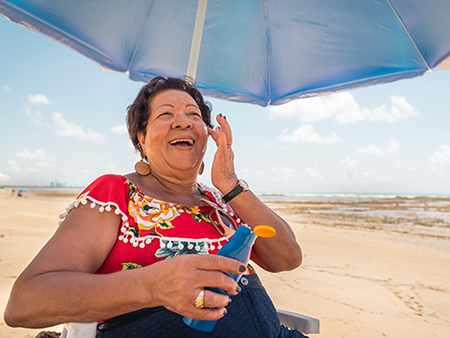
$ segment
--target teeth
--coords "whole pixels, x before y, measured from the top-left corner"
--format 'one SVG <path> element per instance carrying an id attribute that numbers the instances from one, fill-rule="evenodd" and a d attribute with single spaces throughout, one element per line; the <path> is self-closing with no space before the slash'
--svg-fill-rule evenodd
<path id="1" fill-rule="evenodd" d="M 184 142 L 190 144 L 188 145 L 192 145 L 194 144 L 193 140 L 189 139 L 179 139 L 175 140 L 168 142 L 172 145 L 180 142 Z"/>

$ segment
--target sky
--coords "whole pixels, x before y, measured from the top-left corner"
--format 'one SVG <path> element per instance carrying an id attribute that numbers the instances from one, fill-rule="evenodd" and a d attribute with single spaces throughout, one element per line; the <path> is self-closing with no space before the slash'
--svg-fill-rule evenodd
<path id="1" fill-rule="evenodd" d="M 421 77 L 321 97 L 302 99 L 280 106 L 263 108 L 259 106 L 205 98 L 213 105 L 213 115 L 221 113 L 227 116 L 233 130 L 236 171 L 239 177 L 245 179 L 253 190 L 259 192 L 334 193 L 445 194 L 450 194 L 450 70 L 428 72 Z M 67 186 L 84 187 L 97 177 L 106 173 L 126 174 L 132 171 L 139 157 L 132 146 L 125 129 L 126 107 L 130 105 L 144 83 L 131 81 L 126 74 L 102 71 L 94 62 L 65 46 L 39 33 L 31 31 L 0 16 L 0 180 L 0 185 L 49 186 L 58 182 Z M 198 180 L 210 185 L 210 170 L 216 144 L 210 141 L 205 159 L 205 172 Z"/>

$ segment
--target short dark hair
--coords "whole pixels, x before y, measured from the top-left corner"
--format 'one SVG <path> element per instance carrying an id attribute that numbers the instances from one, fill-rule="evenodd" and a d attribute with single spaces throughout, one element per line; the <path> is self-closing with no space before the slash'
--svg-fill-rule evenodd
<path id="1" fill-rule="evenodd" d="M 166 78 L 159 76 L 150 80 L 146 85 L 142 87 L 134 102 L 127 108 L 127 126 L 129 135 L 136 150 L 142 153 L 142 149 L 138 139 L 138 134 L 143 133 L 145 134 L 148 120 L 150 116 L 150 113 L 149 109 L 152 98 L 154 97 L 159 93 L 166 90 L 180 90 L 189 94 L 196 102 L 201 112 L 203 120 L 207 126 L 212 128 L 211 119 L 211 106 L 209 102 L 205 102 L 201 93 L 195 86 L 193 80 L 189 78 L 183 79 L 170 77 Z"/>

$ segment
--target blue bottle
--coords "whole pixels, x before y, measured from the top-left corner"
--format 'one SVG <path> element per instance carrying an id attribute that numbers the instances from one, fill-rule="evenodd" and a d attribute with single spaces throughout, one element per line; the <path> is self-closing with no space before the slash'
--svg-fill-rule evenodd
<path id="1" fill-rule="evenodd" d="M 266 237 L 271 237 L 275 235 L 275 230 L 271 227 L 262 225 L 254 228 L 254 229 L 244 226 L 239 226 L 232 238 L 220 249 L 217 255 L 235 259 L 246 265 L 247 265 L 250 255 L 252 247 L 257 237 L 257 236 Z M 185 324 L 194 329 L 205 332 L 211 332 L 216 324 L 217 320 L 210 321 L 204 320 L 195 320 L 184 316 L 183 320 Z M 217 288 L 210 288 L 208 287 L 204 289 L 223 294 L 227 294 L 223 289 Z M 233 274 L 223 272 L 227 275 L 232 278 L 237 282 L 242 275 L 243 274 Z"/>

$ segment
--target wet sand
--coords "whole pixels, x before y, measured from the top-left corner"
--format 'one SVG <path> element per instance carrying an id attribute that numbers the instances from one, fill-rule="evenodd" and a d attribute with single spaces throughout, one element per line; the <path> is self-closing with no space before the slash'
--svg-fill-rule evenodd
<path id="1" fill-rule="evenodd" d="M 450 328 L 450 228 L 445 217 L 450 212 L 448 201 L 440 199 L 387 199 L 383 200 L 346 203 L 265 202 L 285 217 L 294 230 L 305 255 L 303 266 L 294 271 L 275 274 L 260 271 L 260 277 L 278 308 L 297 312 L 321 319 L 321 334 L 316 337 L 409 337 L 449 337 Z M 0 309 L 2 313 L 14 280 L 56 229 L 59 215 L 73 199 L 74 195 L 58 194 L 40 194 L 28 192 L 22 197 L 12 196 L 11 191 L 0 189 Z M 40 330 L 15 329 L 9 327 L 0 319 L 0 337 L 34 337 Z M 60 326 L 49 330 L 61 330 Z"/>

